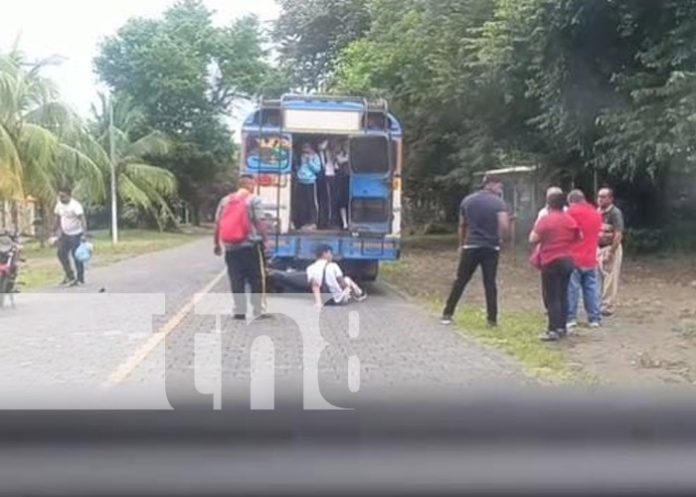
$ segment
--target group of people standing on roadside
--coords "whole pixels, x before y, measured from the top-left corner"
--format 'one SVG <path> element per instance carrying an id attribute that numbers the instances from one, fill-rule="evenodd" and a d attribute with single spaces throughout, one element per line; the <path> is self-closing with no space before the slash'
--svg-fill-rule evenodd
<path id="1" fill-rule="evenodd" d="M 346 139 L 323 139 L 315 145 L 308 141 L 303 144 L 294 174 L 293 209 L 293 224 L 296 229 L 314 230 L 319 229 L 348 229 L 349 171 Z"/>
<path id="2" fill-rule="evenodd" d="M 548 326 L 541 339 L 547 341 L 559 340 L 577 325 L 578 305 L 582 295 L 590 327 L 600 327 L 602 316 L 612 316 L 615 307 L 623 255 L 622 244 L 624 225 L 622 212 L 614 204 L 614 194 L 610 188 L 602 188 L 597 195 L 597 207 L 590 204 L 581 190 L 574 189 L 566 196 L 560 188 L 552 187 L 547 191 L 546 206 L 541 210 L 529 237 L 530 243 L 534 246 L 530 262 L 541 271 L 543 301 L 548 317 Z M 457 274 L 441 318 L 442 324 L 450 324 L 459 299 L 478 266 L 482 268 L 489 326 L 496 326 L 498 317 L 496 279 L 499 253 L 502 241 L 509 231 L 510 217 L 502 197 L 502 180 L 495 176 L 486 176 L 482 189 L 466 197 L 461 203 L 459 237 L 461 254 Z"/>
<path id="3" fill-rule="evenodd" d="M 613 191 L 608 188 L 601 189 L 597 196 L 598 207 L 590 204 L 581 190 L 572 190 L 566 197 L 560 188 L 552 187 L 547 192 L 547 213 L 541 213 L 530 235 L 530 242 L 536 245 L 531 262 L 540 269 L 542 277 L 542 293 L 549 320 L 544 340 L 554 341 L 562 338 L 577 325 L 579 299 L 582 294 L 589 325 L 594 328 L 601 326 L 602 316 L 610 316 L 614 312 L 622 261 L 622 238 L 624 227 L 623 214 L 615 205 Z"/>

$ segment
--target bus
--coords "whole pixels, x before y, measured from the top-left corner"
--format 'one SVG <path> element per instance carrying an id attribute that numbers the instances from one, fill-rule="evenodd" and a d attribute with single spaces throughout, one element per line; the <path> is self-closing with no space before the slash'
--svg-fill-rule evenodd
<path id="1" fill-rule="evenodd" d="M 350 97 L 315 95 L 284 95 L 280 99 L 262 100 L 254 111 L 244 120 L 241 131 L 240 173 L 254 175 L 257 181 L 257 194 L 262 198 L 269 231 L 267 250 L 270 254 L 270 266 L 279 269 L 304 269 L 314 258 L 316 247 L 323 244 L 331 246 L 335 257 L 346 273 L 364 281 L 375 281 L 380 261 L 394 261 L 400 257 L 402 154 L 402 129 L 398 121 L 389 111 L 387 101 Z M 296 222 L 297 171 L 303 146 L 318 147 L 329 142 L 334 150 L 342 150 L 344 163 L 338 171 L 345 188 L 345 207 L 341 212 L 340 223 L 308 228 Z M 322 209 L 332 208 L 322 204 L 318 194 L 318 217 L 326 214 Z M 317 186 L 319 193 L 326 187 L 320 176 Z"/>

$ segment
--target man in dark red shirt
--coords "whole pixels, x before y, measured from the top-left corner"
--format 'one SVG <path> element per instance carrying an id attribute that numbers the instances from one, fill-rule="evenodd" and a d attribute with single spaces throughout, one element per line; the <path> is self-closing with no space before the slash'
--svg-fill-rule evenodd
<path id="1" fill-rule="evenodd" d="M 539 244 L 539 259 L 542 275 L 542 291 L 548 313 L 548 329 L 541 339 L 547 341 L 556 341 L 567 334 L 568 298 L 569 281 L 574 269 L 574 261 L 573 254 L 580 237 L 580 232 L 577 223 L 573 218 L 563 211 L 565 200 L 563 193 L 556 193 L 549 196 L 548 200 L 549 214 L 541 219 L 536 224 L 530 235 L 530 243 Z"/>
<path id="2" fill-rule="evenodd" d="M 577 223 L 583 236 L 582 241 L 575 246 L 573 256 L 576 267 L 571 277 L 568 294 L 569 301 L 568 308 L 568 321 L 567 325 L 569 329 L 577 326 L 577 316 L 579 299 L 581 291 L 590 327 L 596 328 L 600 326 L 601 318 L 601 295 L 598 271 L 597 253 L 599 244 L 599 239 L 602 228 L 602 218 L 595 208 L 587 202 L 582 191 L 577 189 L 570 192 L 568 196 L 568 202 L 570 206 L 567 212 Z"/>

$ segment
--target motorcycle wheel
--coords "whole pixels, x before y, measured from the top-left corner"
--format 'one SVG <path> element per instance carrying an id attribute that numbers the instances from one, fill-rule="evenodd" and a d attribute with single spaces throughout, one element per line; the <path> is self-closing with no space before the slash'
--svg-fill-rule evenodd
<path id="1" fill-rule="evenodd" d="M 7 275 L 2 275 L 4 276 L 0 276 L 0 309 L 4 307 L 5 299 L 8 293 L 9 289 L 9 279 Z"/>

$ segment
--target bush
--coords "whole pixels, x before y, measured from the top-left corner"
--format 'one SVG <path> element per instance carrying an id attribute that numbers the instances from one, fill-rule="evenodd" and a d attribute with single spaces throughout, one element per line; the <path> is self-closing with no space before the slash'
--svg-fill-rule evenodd
<path id="1" fill-rule="evenodd" d="M 457 230 L 456 225 L 440 222 L 432 222 L 425 225 L 424 232 L 425 235 L 433 235 L 448 234 L 455 233 Z"/>
<path id="2" fill-rule="evenodd" d="M 641 228 L 630 228 L 626 230 L 626 238 L 625 247 L 627 251 L 634 253 L 654 253 L 665 247 L 665 238 L 663 230 L 659 229 Z"/>

